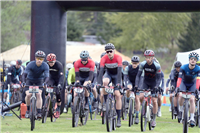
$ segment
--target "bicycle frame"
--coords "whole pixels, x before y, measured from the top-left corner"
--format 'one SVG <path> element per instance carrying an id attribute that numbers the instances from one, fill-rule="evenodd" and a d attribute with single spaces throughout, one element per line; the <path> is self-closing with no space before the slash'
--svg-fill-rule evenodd
<path id="1" fill-rule="evenodd" d="M 149 90 L 145 90 L 144 93 L 144 99 L 147 103 L 147 110 L 146 117 L 149 123 L 151 120 L 151 115 L 149 110 L 153 108 L 153 106 L 151 104 L 151 91 Z"/>

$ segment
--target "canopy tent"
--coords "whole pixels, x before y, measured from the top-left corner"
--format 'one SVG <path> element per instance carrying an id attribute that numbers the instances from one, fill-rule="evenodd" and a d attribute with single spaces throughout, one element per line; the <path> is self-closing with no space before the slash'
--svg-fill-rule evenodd
<path id="1" fill-rule="evenodd" d="M 71 63 L 76 60 L 80 58 L 79 55 L 81 51 L 86 50 L 88 51 L 91 57 L 94 61 L 100 61 L 100 56 L 104 51 L 104 46 L 102 45 L 67 45 L 66 50 L 66 63 Z M 1 62 L 3 59 L 7 62 L 9 62 L 13 60 L 21 59 L 24 62 L 22 63 L 29 61 L 30 59 L 30 45 L 21 45 L 14 48 L 4 52 L 0 54 L 0 58 Z M 118 55 L 122 56 L 123 61 L 124 60 L 131 61 L 131 58 L 128 57 L 122 54 L 117 51 L 116 50 L 116 54 L 120 54 Z"/>
<path id="2" fill-rule="evenodd" d="M 188 64 L 189 62 L 189 53 L 193 52 L 197 52 L 200 56 L 200 49 L 196 49 L 196 50 L 185 52 L 178 52 L 176 55 L 176 60 L 181 62 L 183 64 Z"/>

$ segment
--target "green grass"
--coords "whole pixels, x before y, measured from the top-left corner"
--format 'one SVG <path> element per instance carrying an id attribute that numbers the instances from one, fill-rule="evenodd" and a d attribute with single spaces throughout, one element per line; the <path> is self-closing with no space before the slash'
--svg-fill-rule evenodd
<path id="1" fill-rule="evenodd" d="M 106 125 L 102 125 L 100 116 L 97 117 L 97 120 L 89 120 L 85 126 L 79 126 L 75 128 L 72 128 L 71 119 L 71 113 L 65 114 L 67 113 L 63 113 L 60 117 L 55 123 L 51 123 L 49 118 L 48 118 L 46 123 L 42 124 L 42 122 L 40 121 L 36 121 L 36 125 L 34 131 L 30 131 L 30 120 L 28 119 L 24 119 L 20 120 L 16 117 L 14 115 L 10 117 L 9 116 L 5 117 L 5 119 L 1 118 L 1 131 L 4 133 L 18 133 L 47 132 L 57 133 L 66 132 L 74 132 L 72 133 L 79 132 L 98 132 L 96 133 L 103 132 L 107 132 L 106 129 Z M 157 117 L 156 122 L 157 120 L 157 125 L 155 129 L 153 131 L 149 131 L 147 126 L 147 128 L 146 132 L 159 133 L 181 133 L 183 128 L 182 124 L 178 124 L 177 119 L 172 121 L 171 116 L 169 111 L 169 107 L 162 107 L 162 117 L 160 118 Z M 141 132 L 140 128 L 140 124 L 138 125 L 133 125 L 132 127 L 128 127 L 128 121 L 126 120 L 122 122 L 122 126 L 114 131 L 112 132 L 124 132 L 122 133 L 129 132 Z M 195 127 L 193 128 L 189 128 L 189 133 L 198 133 L 200 132 L 199 128 Z"/>

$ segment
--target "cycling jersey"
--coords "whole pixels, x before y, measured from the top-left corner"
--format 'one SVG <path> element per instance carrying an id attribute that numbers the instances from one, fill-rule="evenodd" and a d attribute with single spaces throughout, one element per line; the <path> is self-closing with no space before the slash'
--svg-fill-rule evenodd
<path id="1" fill-rule="evenodd" d="M 42 65 L 38 67 L 36 64 L 36 61 L 31 61 L 27 66 L 24 72 L 25 73 L 27 74 L 27 78 L 31 80 L 35 80 L 44 79 L 45 77 L 49 77 L 49 67 L 47 63 L 46 62 L 42 62 Z"/>
<path id="2" fill-rule="evenodd" d="M 89 59 L 88 60 L 87 64 L 83 65 L 85 64 L 82 64 L 81 59 L 77 60 L 74 64 L 75 72 L 76 78 L 75 76 L 76 80 L 79 80 L 79 78 L 89 78 L 90 81 L 92 81 L 93 77 L 94 70 L 95 66 L 95 62 L 93 60 Z"/>
<path id="3" fill-rule="evenodd" d="M 61 84 L 62 86 L 63 84 L 64 77 L 63 72 L 63 65 L 60 63 L 62 62 L 56 61 L 54 65 L 52 66 L 53 67 L 49 66 L 49 72 L 50 76 L 49 74 L 49 80 L 53 79 L 51 80 L 57 80 L 58 82 L 59 83 L 55 85 Z"/>
<path id="4" fill-rule="evenodd" d="M 179 73 L 180 72 L 176 71 L 175 67 L 171 72 L 169 76 L 169 78 L 166 83 L 166 87 L 170 86 L 169 85 L 169 81 L 171 84 L 172 87 L 173 85 L 176 89 L 176 84 L 178 79 L 178 75 Z M 170 82 L 170 81 L 171 81 L 172 82 Z"/>
<path id="5" fill-rule="evenodd" d="M 130 66 L 126 66 L 124 73 L 124 78 L 126 87 L 129 83 L 130 84 L 134 87 L 135 85 L 135 81 L 139 68 L 139 66 L 138 66 L 135 68 L 132 67 L 132 65 L 128 65 Z"/>
<path id="6" fill-rule="evenodd" d="M 161 79 L 160 76 L 161 78 L 161 68 L 159 64 L 154 61 L 153 61 L 151 65 L 148 65 L 146 61 L 142 61 L 144 62 L 140 63 L 139 69 L 138 73 L 136 77 L 135 84 L 137 86 L 139 86 L 139 80 L 143 70 L 144 70 L 144 81 L 143 81 L 146 86 L 143 86 L 144 89 L 149 89 L 147 88 L 154 89 L 154 87 L 158 87 L 160 83 Z"/>
<path id="7" fill-rule="evenodd" d="M 112 78 L 116 78 L 113 80 L 117 81 L 115 82 L 121 84 L 122 66 L 122 57 L 120 55 L 114 54 L 114 56 L 112 60 L 110 59 L 109 59 L 108 55 L 104 55 L 101 59 L 100 64 L 100 69 L 98 79 L 98 84 L 101 84 L 102 83 L 102 79 L 104 70 L 104 67 L 106 67 L 106 73 L 104 74 L 104 78 L 108 77 L 112 79 Z"/>
<path id="8" fill-rule="evenodd" d="M 181 66 L 178 79 L 177 83 L 177 87 L 180 87 L 181 90 L 186 89 L 186 87 L 190 87 L 189 90 L 190 91 L 194 91 L 195 89 L 195 83 L 196 85 L 196 89 L 199 89 L 200 77 L 200 67 L 197 65 L 195 65 L 195 68 L 191 70 L 189 67 L 189 64 L 184 64 L 186 65 Z"/>
<path id="9" fill-rule="evenodd" d="M 21 68 L 21 66 L 18 70 L 15 66 L 16 65 L 12 65 L 12 66 L 8 68 L 7 78 L 7 82 L 9 85 L 11 81 L 12 82 L 14 80 L 18 80 L 19 82 L 19 78 L 17 78 L 21 76 L 21 71 L 22 73 Z"/>
<path id="10" fill-rule="evenodd" d="M 68 85 L 69 85 L 74 82 L 75 82 L 75 68 L 74 67 L 69 70 L 67 79 Z"/>

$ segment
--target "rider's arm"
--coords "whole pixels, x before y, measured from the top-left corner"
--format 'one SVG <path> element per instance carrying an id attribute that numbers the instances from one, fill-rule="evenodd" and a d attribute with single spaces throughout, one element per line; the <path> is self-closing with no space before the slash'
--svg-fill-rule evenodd
<path id="1" fill-rule="evenodd" d="M 58 70 L 59 68 L 58 72 L 59 70 L 59 84 L 63 85 L 64 76 L 63 71 L 63 66 L 60 62 L 59 65 L 60 63 Z"/>
<path id="2" fill-rule="evenodd" d="M 127 87 L 128 79 L 128 66 L 126 66 L 124 73 L 124 79 L 125 87 Z"/>
<path id="3" fill-rule="evenodd" d="M 167 88 L 169 85 L 170 79 L 167 79 L 166 86 Z"/>
<path id="4" fill-rule="evenodd" d="M 182 67 L 180 68 L 179 77 L 178 78 L 176 87 L 178 88 L 180 86 L 182 79 L 183 74 L 183 70 Z"/>
<path id="5" fill-rule="evenodd" d="M 162 71 L 161 76 L 161 81 L 162 79 L 161 83 L 161 87 L 164 92 L 164 73 Z"/>
<path id="6" fill-rule="evenodd" d="M 139 68 L 135 81 L 135 86 L 139 87 L 139 83 L 140 79 L 143 69 L 143 64 L 142 62 L 139 66 Z"/>
<path id="7" fill-rule="evenodd" d="M 100 68 L 98 76 L 97 81 L 98 84 L 102 84 L 102 79 L 104 70 L 105 62 L 105 56 L 101 58 L 100 63 Z"/>
<path id="8" fill-rule="evenodd" d="M 80 77 L 79 73 L 79 69 L 78 62 L 77 60 L 74 64 L 75 72 L 75 80 L 78 81 L 79 81 L 79 75 Z"/>
<path id="9" fill-rule="evenodd" d="M 117 58 L 118 64 L 117 76 L 118 78 L 116 79 L 118 79 L 117 83 L 120 84 L 121 84 L 122 70 L 122 57 L 120 56 Z"/>
<path id="10" fill-rule="evenodd" d="M 95 62 L 91 60 L 90 65 L 89 79 L 91 81 L 92 81 L 95 67 Z"/>
<path id="11" fill-rule="evenodd" d="M 159 87 L 161 80 L 161 69 L 160 65 L 157 66 L 156 79 L 156 87 Z"/>
<path id="12" fill-rule="evenodd" d="M 47 83 L 49 79 L 49 66 L 46 62 L 44 68 L 44 83 Z"/>

